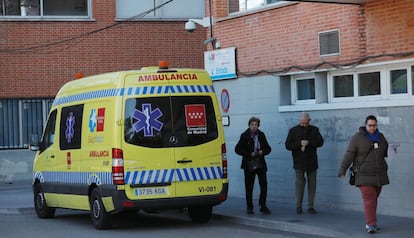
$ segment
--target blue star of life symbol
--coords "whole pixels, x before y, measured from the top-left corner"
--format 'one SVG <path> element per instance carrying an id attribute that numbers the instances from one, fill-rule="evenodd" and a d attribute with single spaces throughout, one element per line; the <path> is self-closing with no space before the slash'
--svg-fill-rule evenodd
<path id="1" fill-rule="evenodd" d="M 138 133 L 142 130 L 144 130 L 144 136 L 153 136 L 153 130 L 161 131 L 162 127 L 163 127 L 163 123 L 158 120 L 163 114 L 159 108 L 152 110 L 151 104 L 142 104 L 142 111 L 135 109 L 132 115 L 132 118 L 137 120 L 133 125 L 134 130 Z"/>
<path id="2" fill-rule="evenodd" d="M 74 135 L 74 130 L 75 118 L 73 114 L 73 112 L 70 112 L 69 116 L 66 120 L 66 125 L 65 136 L 69 144 L 71 141 Z"/>

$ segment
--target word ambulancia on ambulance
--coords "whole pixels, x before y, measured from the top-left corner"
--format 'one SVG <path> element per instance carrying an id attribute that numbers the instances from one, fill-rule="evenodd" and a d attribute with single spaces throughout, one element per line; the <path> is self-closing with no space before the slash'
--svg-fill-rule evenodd
<path id="1" fill-rule="evenodd" d="M 111 228 L 114 214 L 127 211 L 174 209 L 186 209 L 192 220 L 198 222 L 207 222 L 211 218 L 213 206 L 220 204 L 227 199 L 228 186 L 226 149 L 220 112 L 211 79 L 206 71 L 198 69 L 173 69 L 163 62 L 159 67 L 145 67 L 140 70 L 115 72 L 86 77 L 68 82 L 58 92 L 51 108 L 43 134 L 39 142 L 36 135 L 32 136 L 31 149 L 37 150 L 33 167 L 33 186 L 35 211 L 39 218 L 50 218 L 54 216 L 56 208 L 65 208 L 90 211 L 92 221 L 97 229 Z"/>

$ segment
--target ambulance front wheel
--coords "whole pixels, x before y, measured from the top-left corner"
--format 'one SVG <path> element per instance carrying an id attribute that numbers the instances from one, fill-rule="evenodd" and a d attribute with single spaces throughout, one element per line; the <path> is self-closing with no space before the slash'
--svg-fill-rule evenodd
<path id="1" fill-rule="evenodd" d="M 90 200 L 91 214 L 91 219 L 93 222 L 95 228 L 98 229 L 110 229 L 112 226 L 112 219 L 111 215 L 107 213 L 104 206 L 100 195 L 98 189 L 96 189 L 96 188 L 92 191 Z"/>
<path id="2" fill-rule="evenodd" d="M 55 212 L 55 208 L 50 208 L 48 207 L 46 202 L 45 197 L 40 184 L 38 183 L 37 183 L 34 188 L 34 206 L 36 213 L 39 218 L 51 218 L 54 216 Z"/>
<path id="3" fill-rule="evenodd" d="M 212 215 L 212 206 L 202 206 L 200 207 L 189 207 L 188 209 L 190 218 L 191 218 L 193 222 L 203 223 L 207 223 L 210 219 Z"/>

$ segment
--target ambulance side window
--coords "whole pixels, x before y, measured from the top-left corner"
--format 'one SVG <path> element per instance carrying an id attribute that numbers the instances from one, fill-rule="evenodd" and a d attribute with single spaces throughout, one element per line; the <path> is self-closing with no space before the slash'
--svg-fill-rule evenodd
<path id="1" fill-rule="evenodd" d="M 81 134 L 83 109 L 84 105 L 80 105 L 72 106 L 62 108 L 60 126 L 60 131 L 59 135 L 60 141 L 60 150 L 79 149 L 81 148 Z"/>
<path id="2" fill-rule="evenodd" d="M 40 153 L 42 152 L 53 144 L 54 142 L 55 135 L 56 121 L 57 110 L 55 110 L 51 112 L 47 122 L 46 127 L 44 132 L 43 137 L 40 144 Z"/>

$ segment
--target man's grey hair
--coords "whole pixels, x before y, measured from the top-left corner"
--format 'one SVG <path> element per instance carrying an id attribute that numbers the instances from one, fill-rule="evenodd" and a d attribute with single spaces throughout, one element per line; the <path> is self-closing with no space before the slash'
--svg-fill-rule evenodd
<path id="1" fill-rule="evenodd" d="M 300 117 L 300 119 L 306 119 L 310 120 L 311 119 L 309 113 L 305 112 L 301 112 Z"/>

